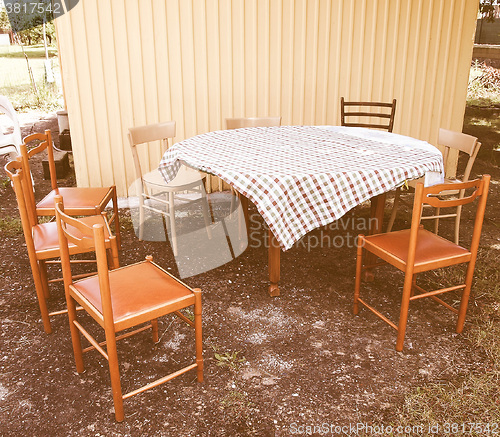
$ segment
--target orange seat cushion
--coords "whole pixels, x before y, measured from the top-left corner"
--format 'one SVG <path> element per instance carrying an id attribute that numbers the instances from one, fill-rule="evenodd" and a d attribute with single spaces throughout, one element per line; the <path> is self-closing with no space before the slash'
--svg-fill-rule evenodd
<path id="1" fill-rule="evenodd" d="M 94 214 L 99 212 L 99 205 L 101 205 L 106 198 L 110 196 L 111 187 L 95 188 L 62 187 L 53 190 L 42 199 L 37 205 L 37 212 L 40 216 L 44 214 L 53 215 L 55 197 L 58 193 L 63 197 L 65 212 L 70 215 L 78 215 L 89 211 Z"/>
<path id="2" fill-rule="evenodd" d="M 194 295 L 191 290 L 151 262 L 143 262 L 113 270 L 109 272 L 110 293 L 113 311 L 113 317 L 115 325 L 138 314 L 145 314 L 169 305 L 181 304 L 174 309 L 182 308 L 194 303 Z M 99 281 L 97 275 L 74 283 L 74 288 L 95 308 L 102 314 L 102 308 Z M 149 320 L 146 316 L 145 320 Z"/>
<path id="3" fill-rule="evenodd" d="M 427 230 L 421 228 L 418 230 L 417 243 L 415 257 L 415 264 L 416 270 L 425 270 L 425 267 L 439 262 L 443 262 L 448 265 L 452 265 L 462 262 L 467 262 L 470 257 L 470 252 L 466 249 Z M 410 229 L 404 230 L 369 236 L 365 236 L 366 244 L 366 248 L 374 247 L 379 248 L 397 258 L 406 265 L 408 254 L 410 234 Z M 449 259 L 449 263 L 445 261 Z"/>
<path id="4" fill-rule="evenodd" d="M 57 222 L 49 222 L 36 225 L 32 228 L 32 233 L 35 250 L 37 253 L 37 259 L 46 259 L 60 256 L 60 252 L 57 226 Z M 80 221 L 91 227 L 95 224 L 100 224 L 104 225 L 105 239 L 109 238 L 109 233 L 103 217 L 100 215 L 94 215 L 81 218 Z M 76 246 L 72 243 L 68 245 L 70 254 L 79 253 Z M 82 236 L 81 232 L 70 226 L 71 233 L 78 237 Z"/>

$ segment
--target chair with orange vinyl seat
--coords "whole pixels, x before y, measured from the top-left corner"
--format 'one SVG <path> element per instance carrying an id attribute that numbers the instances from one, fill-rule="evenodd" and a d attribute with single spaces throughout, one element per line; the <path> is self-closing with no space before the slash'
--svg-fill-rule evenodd
<path id="1" fill-rule="evenodd" d="M 387 130 L 389 133 L 393 131 L 396 106 L 396 99 L 393 99 L 392 103 L 376 102 L 346 102 L 342 96 L 341 98 L 341 126 L 354 127 L 361 127 Z M 388 123 L 383 123 L 381 119 L 386 119 Z M 355 117 L 355 121 L 350 121 L 351 117 Z M 371 121 L 364 121 L 367 117 Z M 377 119 L 377 122 L 373 120 L 371 119 Z"/>
<path id="2" fill-rule="evenodd" d="M 441 128 L 439 129 L 438 144 L 444 147 L 443 160 L 445 164 L 448 162 L 451 150 L 455 150 L 459 153 L 461 152 L 467 154 L 468 158 L 464 173 L 460 179 L 456 178 L 445 178 L 445 183 L 458 183 L 468 181 L 474 163 L 481 145 L 477 138 L 470 135 Z M 434 220 L 434 232 L 438 233 L 439 220 L 443 218 L 455 218 L 455 235 L 454 240 L 456 244 L 459 244 L 459 232 L 462 207 L 460 205 L 456 207 L 455 212 L 442 214 L 440 208 L 436 208 L 433 215 L 420 217 L 423 220 Z M 399 203 L 404 201 L 401 198 L 401 188 L 397 188 L 395 194 L 394 201 L 387 229 L 387 233 L 391 231 L 395 220 Z M 464 194 L 458 189 L 451 189 L 444 193 L 440 193 L 441 197 L 445 197 L 456 196 L 460 197 Z M 420 180 L 411 180 L 407 182 L 409 186 L 414 189 Z"/>
<path id="3" fill-rule="evenodd" d="M 358 236 L 356 274 L 354 300 L 354 313 L 358 315 L 359 303 L 363 305 L 391 326 L 397 330 L 396 350 L 401 351 L 403 347 L 410 302 L 425 297 L 430 297 L 458 315 L 456 330 L 459 334 L 463 330 L 475 265 L 486 204 L 490 179 L 490 175 L 484 175 L 482 179 L 456 184 L 441 184 L 426 188 L 421 182 L 417 184 L 413 208 L 412 224 L 410 229 L 366 236 L 362 235 Z M 399 323 L 395 324 L 360 297 L 361 274 L 364 269 L 372 268 L 385 262 L 403 271 L 405 275 L 400 312 Z M 420 224 L 422 205 L 427 204 L 439 208 L 463 206 L 477 200 L 478 201 L 471 243 L 469 250 L 424 229 Z M 464 283 L 428 292 L 416 284 L 417 274 L 463 263 L 467 264 Z M 463 289 L 459 310 L 455 308 L 436 296 L 441 294 Z M 451 188 L 465 191 L 460 199 L 439 199 L 438 194 Z M 372 265 L 363 266 L 363 253 L 364 249 L 380 258 L 382 262 Z"/>
<path id="4" fill-rule="evenodd" d="M 31 179 L 24 176 L 26 172 L 21 157 L 17 157 L 17 159 L 6 164 L 5 171 L 11 180 L 16 196 L 23 230 L 40 310 L 45 332 L 51 333 L 50 316 L 65 313 L 65 310 L 48 313 L 46 300 L 49 296 L 49 283 L 60 281 L 62 279 L 54 279 L 48 280 L 47 269 L 47 264 L 55 262 L 53 258 L 59 258 L 60 254 L 56 222 L 38 223 L 38 217 L 35 211 L 35 204 L 32 198 L 32 188 Z M 118 247 L 108 238 L 111 234 L 104 213 L 96 216 L 88 216 L 83 219 L 87 225 L 102 224 L 106 230 L 107 247 L 112 254 L 111 261 L 113 266 L 118 267 Z M 70 250 L 71 255 L 85 253 L 89 250 L 82 251 L 72 244 Z M 83 260 L 71 260 L 79 263 L 86 262 Z M 88 276 L 84 274 L 79 276 Z M 96 262 L 92 260 L 88 262 Z"/>
<path id="5" fill-rule="evenodd" d="M 113 213 L 109 221 L 110 223 L 114 222 L 114 229 L 118 244 L 120 247 L 120 231 L 116 188 L 114 185 L 109 187 L 90 187 L 86 188 L 74 187 L 58 187 L 51 134 L 50 130 L 46 130 L 44 134 L 38 133 L 30 135 L 24 138 L 21 147 L 21 154 L 26 171 L 25 177 L 31 179 L 30 159 L 37 154 L 47 150 L 48 162 L 49 167 L 52 191 L 47 194 L 41 201 L 36 204 L 35 214 L 38 216 L 54 216 L 54 199 L 56 195 L 60 194 L 64 199 L 67 211 L 72 214 L 83 216 L 99 214 L 104 211 L 107 205 L 112 201 L 113 205 Z M 36 141 L 40 141 L 37 145 L 29 150 L 27 146 L 31 143 Z M 32 189 L 32 196 L 34 202 L 34 189 Z"/>
<path id="6" fill-rule="evenodd" d="M 64 207 L 58 196 L 56 207 L 56 220 L 58 228 L 70 327 L 77 372 L 84 372 L 83 352 L 96 349 L 108 360 L 115 411 L 116 421 L 124 420 L 123 400 L 166 382 L 186 372 L 196 368 L 198 381 L 203 382 L 201 299 L 201 290 L 190 288 L 152 262 L 152 257 L 148 256 L 145 261 L 109 271 L 106 259 L 104 229 L 102 225 L 88 226 L 82 221 L 64 213 Z M 122 394 L 116 341 L 151 328 L 154 342 L 158 342 L 158 329 L 157 318 L 171 313 L 175 314 L 195 329 L 196 362 L 126 394 Z M 98 269 L 98 275 L 74 282 L 72 281 L 68 247 L 71 243 L 83 251 L 95 247 Z M 105 343 L 98 343 L 76 318 L 76 306 L 77 302 L 105 331 Z M 194 323 L 182 314 L 180 310 L 194 305 Z M 90 342 L 91 346 L 82 351 L 80 333 Z M 117 332 L 143 324 L 147 324 L 116 337 Z"/>

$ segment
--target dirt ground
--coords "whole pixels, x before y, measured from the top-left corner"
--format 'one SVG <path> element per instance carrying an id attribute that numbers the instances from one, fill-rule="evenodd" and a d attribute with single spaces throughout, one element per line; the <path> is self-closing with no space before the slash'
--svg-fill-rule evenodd
<path id="1" fill-rule="evenodd" d="M 305 433 L 305 426 L 391 423 L 406 394 L 423 384 L 457 378 L 488 365 L 486 356 L 454 331 L 455 316 L 430 300 L 418 300 L 411 307 L 404 352 L 395 352 L 395 331 L 366 310 L 355 316 L 351 313 L 355 266 L 355 249 L 350 245 L 311 248 L 300 244 L 281 255 L 281 296 L 273 299 L 267 295 L 267 253 L 265 247 L 249 247 L 240 257 L 214 270 L 186 279 L 187 284 L 203 289 L 203 328 L 205 368 L 205 382 L 197 383 L 194 373 L 188 373 L 161 386 L 125 401 L 125 422 L 115 423 L 106 361 L 95 351 L 85 355 L 86 372 L 80 375 L 75 370 L 67 318 L 63 315 L 52 318 L 53 334 L 47 335 L 43 331 L 23 236 L 18 230 L 2 230 L 0 249 L 2 268 L 0 306 L 0 436 L 120 436 L 124 435 L 201 436 L 284 436 Z M 185 324 L 170 316 L 160 321 L 161 342 L 154 346 L 148 331 L 119 343 L 123 390 L 128 391 L 191 362 L 194 354 L 192 332 Z M 122 265 L 141 260 L 151 253 L 157 263 L 175 273 L 176 265 L 169 244 L 164 242 L 141 242 L 136 238 L 127 210 L 121 210 L 123 244 L 120 259 Z M 500 215 L 498 187 L 500 171 L 492 159 L 493 150 L 484 150 L 472 171 L 477 175 L 490 172 L 493 180 L 481 244 L 486 248 L 499 244 L 498 221 Z M 374 283 L 364 286 L 365 295 L 385 303 L 385 313 L 397 320 L 403 276 L 390 267 L 378 270 Z M 368 205 L 356 209 L 344 223 L 347 229 L 314 230 L 305 241 L 313 242 L 325 235 L 342 238 L 359 233 L 352 227 L 358 217 L 368 217 Z M 18 217 L 14 194 L 6 182 L 0 186 L 0 218 Z M 63 287 L 54 285 L 48 307 L 52 310 L 64 307 Z M 57 131 L 55 119 L 50 117 L 26 128 L 41 131 L 47 127 Z M 400 213 L 396 225 L 401 228 L 408 225 L 409 214 Z M 466 229 L 472 222 L 472 213 L 466 210 L 462 221 Z M 262 221 L 256 218 L 255 235 L 264 236 Z M 38 197 L 48 190 L 48 181 L 39 184 Z M 443 223 L 444 233 L 450 235 L 451 227 Z M 71 176 L 60 184 L 74 184 Z M 473 296 L 469 311 L 474 312 L 475 302 Z"/>

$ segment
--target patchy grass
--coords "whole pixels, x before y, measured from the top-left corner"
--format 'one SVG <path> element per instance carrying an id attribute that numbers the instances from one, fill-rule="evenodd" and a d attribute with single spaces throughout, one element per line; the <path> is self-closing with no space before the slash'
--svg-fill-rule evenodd
<path id="1" fill-rule="evenodd" d="M 27 63 L 25 59 L 20 46 L 12 46 L 0 48 L 0 94 L 7 96 L 16 110 L 21 112 L 34 109 L 48 112 L 61 108 L 61 92 L 56 84 L 49 84 L 45 82 L 45 52 L 42 44 L 37 46 L 25 47 L 25 51 L 28 56 L 30 65 L 37 88 L 37 93 L 33 88 L 30 79 Z M 52 47 L 49 50 L 49 59 L 51 59 L 54 72 L 57 76 L 59 67 L 56 49 Z"/>
<path id="2" fill-rule="evenodd" d="M 500 70 L 483 64 L 476 61 L 471 67 L 469 78 L 467 101 L 468 106 L 485 106 L 500 105 Z"/>
<path id="3" fill-rule="evenodd" d="M 487 358 L 486 365 L 459 378 L 439 383 L 434 383 L 419 387 L 406 397 L 403 405 L 397 413 L 397 420 L 394 426 L 423 426 L 425 431 L 439 423 L 442 433 L 444 424 L 459 424 L 459 431 L 453 434 L 481 436 L 492 433 L 491 426 L 500 426 L 500 326 L 498 322 L 500 318 L 500 257 L 499 251 L 494 248 L 480 250 L 475 275 L 476 279 L 472 289 L 474 293 L 469 304 L 469 311 L 464 334 L 469 340 L 472 346 L 482 352 Z M 450 272 L 447 268 L 443 274 L 449 278 Z M 490 429 L 489 433 L 485 428 L 489 423 Z M 430 433 L 420 435 L 433 435 Z"/>
<path id="4" fill-rule="evenodd" d="M 46 112 L 50 112 L 61 108 L 60 98 L 61 96 L 57 85 L 41 82 L 37 84 L 37 92 L 32 88 L 30 84 L 26 85 L 0 88 L 0 94 L 7 96 L 15 109 L 19 112 L 22 112 L 35 109 Z"/>
<path id="5" fill-rule="evenodd" d="M 0 231 L 3 237 L 10 237 L 22 234 L 22 226 L 20 218 L 0 218 Z"/>
<path id="6" fill-rule="evenodd" d="M 234 419 L 248 419 L 249 411 L 252 407 L 253 403 L 249 401 L 248 393 L 234 389 L 229 392 L 220 402 L 220 408 L 228 412 L 230 416 Z"/>
<path id="7" fill-rule="evenodd" d="M 216 346 L 211 346 L 214 351 L 214 356 L 216 361 L 216 365 L 220 367 L 226 367 L 233 371 L 237 371 L 240 367 L 246 360 L 244 356 L 239 356 L 240 351 L 224 352 L 219 352 L 219 348 Z"/>
<path id="8" fill-rule="evenodd" d="M 473 107 L 467 107 L 465 112 L 463 132 L 477 137 L 482 144 L 481 148 L 478 154 L 478 159 L 489 165 L 499 166 L 500 162 L 500 108 L 491 107 L 487 108 Z"/>
<path id="9" fill-rule="evenodd" d="M 14 45 L 4 46 L 0 47 L 0 57 L 5 58 L 9 58 L 13 59 L 18 58 L 23 58 L 24 60 L 24 55 L 20 46 Z M 45 59 L 45 50 L 43 44 L 36 44 L 38 45 L 26 46 L 24 47 L 24 51 L 30 59 Z M 57 51 L 56 46 L 48 46 L 49 58 L 57 58 Z"/>

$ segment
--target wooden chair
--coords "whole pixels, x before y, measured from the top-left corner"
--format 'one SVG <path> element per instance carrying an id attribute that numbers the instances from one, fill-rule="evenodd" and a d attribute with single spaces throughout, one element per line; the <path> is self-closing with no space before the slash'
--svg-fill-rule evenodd
<path id="1" fill-rule="evenodd" d="M 387 130 L 389 132 L 393 131 L 394 120 L 396 107 L 396 99 L 393 99 L 392 103 L 374 102 L 346 102 L 342 96 L 341 99 L 341 125 L 351 127 L 361 127 Z M 377 119 L 378 121 L 365 122 L 359 119 L 359 117 L 366 117 L 372 119 Z M 346 119 L 351 117 L 357 117 L 358 119 L 354 122 L 345 121 Z M 388 123 L 383 123 L 381 119 L 386 119 Z"/>
<path id="2" fill-rule="evenodd" d="M 188 371 L 196 368 L 198 381 L 203 382 L 202 332 L 201 307 L 201 290 L 190 288 L 152 262 L 152 256 L 147 256 L 145 261 L 110 271 L 106 260 L 104 227 L 100 225 L 89 226 L 82 221 L 65 214 L 61 198 L 57 196 L 56 217 L 58 229 L 71 335 L 77 371 L 81 374 L 84 370 L 83 353 L 96 348 L 108 361 L 115 411 L 116 421 L 124 420 L 123 400 L 166 382 Z M 116 341 L 151 328 L 154 342 L 158 342 L 158 330 L 157 317 L 173 313 L 195 328 L 196 362 L 126 394 L 122 394 Z M 73 282 L 69 260 L 69 248 L 72 243 L 83 251 L 95 247 L 98 269 L 96 276 Z M 76 303 L 80 304 L 89 315 L 104 329 L 105 341 L 100 343 L 81 325 L 76 316 Z M 194 304 L 194 322 L 178 311 Z M 90 342 L 91 346 L 82 351 L 80 333 Z M 117 336 L 116 333 L 144 323 L 147 325 Z"/>
<path id="3" fill-rule="evenodd" d="M 104 211 L 107 205 L 112 201 L 113 205 L 113 213 L 109 221 L 110 223 L 114 222 L 114 228 L 119 248 L 120 246 L 120 231 L 116 188 L 114 185 L 109 187 L 91 187 L 87 188 L 73 187 L 58 187 L 54 158 L 51 134 L 50 130 L 46 130 L 44 134 L 38 133 L 30 135 L 24 138 L 23 143 L 20 148 L 24 166 L 26 170 L 25 175 L 26 179 L 31 179 L 30 159 L 35 155 L 46 150 L 48 158 L 52 190 L 37 204 L 34 213 L 38 216 L 54 216 L 54 200 L 56 195 L 60 195 L 65 199 L 66 209 L 71 214 L 83 216 L 99 214 Z M 28 151 L 27 144 L 38 140 L 40 143 Z M 34 202 L 34 189 L 32 189 L 31 193 Z"/>
<path id="4" fill-rule="evenodd" d="M 469 180 L 470 173 L 481 145 L 477 138 L 469 135 L 444 129 L 439 129 L 438 144 L 444 147 L 443 159 L 446 164 L 449 158 L 450 150 L 456 150 L 462 152 L 468 155 L 468 159 L 464 173 L 462 178 L 445 178 L 445 183 L 449 184 L 465 182 Z M 459 245 L 459 234 L 462 206 L 458 205 L 453 213 L 440 214 L 440 207 L 434 209 L 434 214 L 430 216 L 422 216 L 421 219 L 426 220 L 432 219 L 435 223 L 434 232 L 438 232 L 440 218 L 455 218 L 454 243 Z M 401 188 L 398 188 L 395 193 L 393 206 L 387 229 L 387 233 L 391 231 L 396 217 L 399 204 L 404 202 L 401 198 Z M 439 195 L 448 197 L 455 196 L 462 197 L 464 193 L 457 189 L 451 189 Z M 419 181 L 420 183 L 423 179 L 413 180 L 408 181 L 408 186 L 414 189 Z"/>
<path id="5" fill-rule="evenodd" d="M 49 283 L 61 281 L 63 279 L 54 279 L 48 280 L 47 269 L 47 264 L 58 262 L 52 259 L 59 258 L 60 254 L 56 222 L 38 224 L 38 217 L 34 211 L 35 205 L 31 195 L 32 187 L 30 178 L 25 178 L 25 170 L 20 156 L 14 161 L 10 161 L 4 168 L 11 181 L 15 192 L 30 263 L 43 324 L 45 332 L 51 333 L 50 316 L 65 313 L 65 310 L 48 313 L 46 300 L 49 296 Z M 118 247 L 108 238 L 111 234 L 108 224 L 104 215 L 88 216 L 82 219 L 87 225 L 99 224 L 104 227 L 107 240 L 106 245 L 112 254 L 111 261 L 114 266 L 118 267 Z M 69 249 L 71 255 L 85 253 L 89 250 L 81 250 L 72 244 Z M 72 262 L 81 263 L 85 260 L 72 260 Z M 78 277 L 89 276 L 83 274 Z"/>
<path id="6" fill-rule="evenodd" d="M 183 165 L 174 179 L 167 184 L 157 168 L 147 173 L 143 173 L 137 149 L 138 145 L 158 140 L 168 148 L 168 140 L 175 136 L 176 126 L 174 121 L 129 128 L 129 140 L 135 166 L 136 178 L 140 181 L 139 194 L 139 240 L 143 239 L 144 210 L 147 209 L 161 214 L 170 218 L 170 227 L 172 238 L 172 249 L 175 256 L 178 252 L 175 219 L 175 204 L 176 194 L 183 191 L 191 191 L 199 193 L 201 197 L 204 218 L 208 233 L 211 238 L 209 207 L 204 186 L 206 175 Z M 158 209 L 153 203 L 164 205 L 165 210 Z"/>
<path id="7" fill-rule="evenodd" d="M 4 113 L 12 122 L 13 132 L 9 134 L 4 134 L 0 131 L 0 155 L 9 154 L 13 159 L 20 154 L 20 146 L 22 143 L 20 127 L 16 112 L 7 97 L 0 95 L 0 112 Z"/>
<path id="8" fill-rule="evenodd" d="M 473 276 L 486 204 L 490 179 L 490 175 L 484 175 L 482 179 L 456 184 L 442 184 L 426 188 L 421 182 L 417 184 L 414 202 L 411 229 L 366 236 L 359 234 L 357 244 L 357 257 L 354 299 L 354 314 L 358 314 L 360 303 L 398 331 L 395 350 L 401 351 L 403 346 L 410 302 L 425 297 L 430 297 L 458 315 L 456 330 L 460 334 L 463 329 Z M 405 273 L 399 321 L 398 325 L 392 322 L 360 297 L 361 274 L 364 269 L 372 268 L 385 262 L 389 263 Z M 471 203 L 478 198 L 478 203 L 470 248 L 467 249 L 424 229 L 420 224 L 422 205 L 429 204 L 435 207 L 452 207 Z M 416 283 L 418 273 L 455 265 L 468 263 L 464 283 L 431 291 L 426 291 Z M 463 290 L 460 305 L 458 310 L 436 296 L 455 290 Z M 458 199 L 442 200 L 436 195 L 451 188 L 465 190 L 475 190 L 470 194 L 466 194 Z M 369 266 L 363 266 L 363 249 L 382 259 L 382 262 Z"/>
<path id="9" fill-rule="evenodd" d="M 252 127 L 269 127 L 280 126 L 281 122 L 281 117 L 252 117 L 248 118 L 226 118 L 226 129 L 234 129 Z"/>

